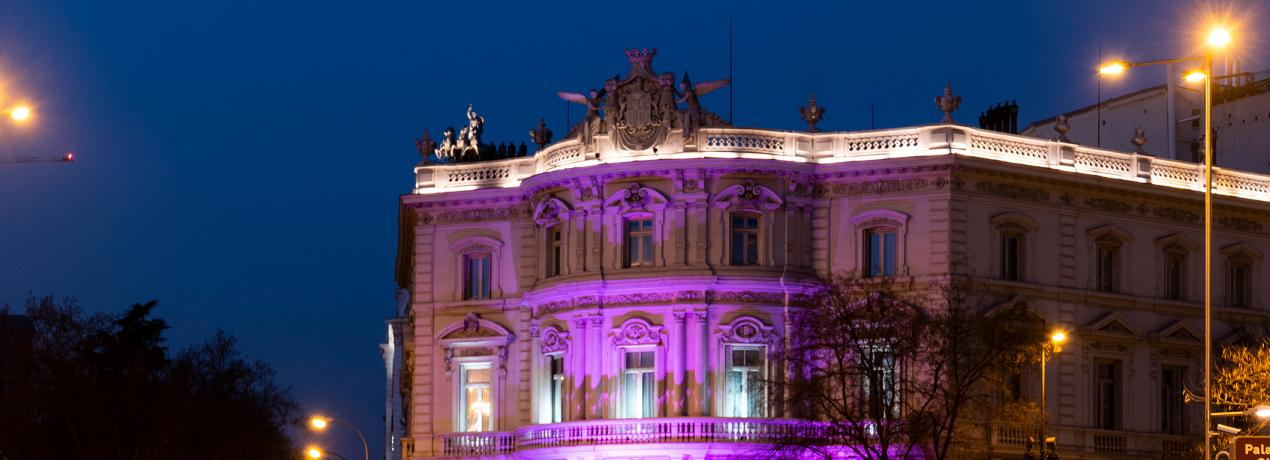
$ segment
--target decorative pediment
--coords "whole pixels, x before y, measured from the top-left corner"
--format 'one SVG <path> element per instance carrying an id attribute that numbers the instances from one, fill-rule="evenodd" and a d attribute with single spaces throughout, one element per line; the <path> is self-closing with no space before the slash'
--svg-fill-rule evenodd
<path id="1" fill-rule="evenodd" d="M 1101 336 L 1108 337 L 1119 337 L 1133 339 L 1141 336 L 1141 333 L 1135 328 L 1118 312 L 1114 312 L 1106 315 L 1086 328 L 1090 333 Z"/>
<path id="2" fill-rule="evenodd" d="M 498 339 L 505 343 L 510 341 L 511 333 L 505 328 L 498 324 L 481 318 L 476 313 L 469 313 L 461 323 L 453 324 L 446 328 L 438 335 L 438 339 L 442 341 L 444 345 L 463 345 L 456 342 L 482 342 L 488 339 Z"/>
<path id="3" fill-rule="evenodd" d="M 543 330 L 540 340 L 540 349 L 542 353 L 549 353 L 562 352 L 568 349 L 571 340 L 568 333 L 560 330 L 554 326 L 549 326 Z"/>
<path id="4" fill-rule="evenodd" d="M 743 316 L 734 320 L 728 325 L 720 327 L 720 343 L 766 344 L 771 344 L 776 342 L 778 338 L 773 327 L 766 325 L 756 318 L 749 316 Z"/>
<path id="5" fill-rule="evenodd" d="M 1188 252 L 1193 252 L 1202 248 L 1202 246 L 1180 234 L 1175 233 L 1156 239 L 1154 243 L 1156 247 L 1165 250 L 1172 248 L 1180 248 Z"/>
<path id="6" fill-rule="evenodd" d="M 604 202 L 604 206 L 618 208 L 623 211 L 634 210 L 650 210 L 658 208 L 663 208 L 670 202 L 665 196 L 656 190 L 642 185 L 638 183 L 632 183 L 628 188 L 620 190 L 610 195 Z"/>
<path id="7" fill-rule="evenodd" d="M 716 207 L 732 209 L 744 209 L 758 211 L 769 211 L 777 209 L 783 205 L 783 201 L 777 194 L 767 187 L 755 185 L 752 180 L 746 180 L 744 184 L 739 184 L 728 187 L 715 196 L 713 202 Z"/>
<path id="8" fill-rule="evenodd" d="M 851 226 L 857 230 L 875 227 L 890 227 L 901 228 L 905 226 L 909 218 L 907 214 L 897 211 L 886 209 L 876 209 L 863 212 L 853 217 L 850 221 Z"/>
<path id="9" fill-rule="evenodd" d="M 1261 335 L 1245 326 L 1239 326 L 1226 335 L 1219 338 L 1217 341 L 1223 345 L 1254 346 L 1259 343 Z"/>
<path id="10" fill-rule="evenodd" d="M 541 200 L 535 207 L 532 215 L 535 222 L 540 225 L 545 225 L 557 222 L 561 219 L 567 218 L 572 209 L 569 204 L 553 196 L 548 195 Z"/>
<path id="11" fill-rule="evenodd" d="M 1202 345 L 1203 341 L 1202 334 L 1194 330 L 1183 320 L 1177 320 L 1165 327 L 1153 335 L 1160 341 L 1184 345 Z"/>
<path id="12" fill-rule="evenodd" d="M 613 329 L 613 344 L 617 346 L 648 345 L 656 345 L 661 344 L 664 328 L 660 326 L 654 326 L 645 320 L 638 318 L 633 318 L 624 322 L 620 327 Z"/>
<path id="13" fill-rule="evenodd" d="M 1005 212 L 997 215 L 991 218 L 990 222 L 993 227 L 999 231 L 1013 230 L 1022 233 L 1030 233 L 1036 230 L 1039 226 L 1034 220 L 1020 213 L 1012 212 Z"/>
<path id="14" fill-rule="evenodd" d="M 987 309 L 985 315 L 990 318 L 995 318 L 1009 314 L 1013 314 L 1016 309 L 1022 310 L 1022 319 L 1031 320 L 1043 324 L 1048 322 L 1040 312 L 1039 312 L 1021 295 L 1016 294 L 1009 299 L 992 306 Z"/>
<path id="15" fill-rule="evenodd" d="M 1244 257 L 1255 261 L 1263 258 L 1263 254 L 1258 250 L 1249 244 L 1241 242 L 1223 247 L 1220 249 L 1221 253 L 1227 257 Z"/>
<path id="16" fill-rule="evenodd" d="M 1109 239 L 1122 244 L 1126 243 L 1132 240 L 1132 235 L 1114 224 L 1108 224 L 1090 229 L 1087 233 L 1090 240 L 1097 241 L 1105 241 Z"/>
<path id="17" fill-rule="evenodd" d="M 460 239 L 451 244 L 451 248 L 457 253 L 462 254 L 485 251 L 494 252 L 498 250 L 502 247 L 502 242 L 494 238 L 482 236 L 469 236 Z"/>

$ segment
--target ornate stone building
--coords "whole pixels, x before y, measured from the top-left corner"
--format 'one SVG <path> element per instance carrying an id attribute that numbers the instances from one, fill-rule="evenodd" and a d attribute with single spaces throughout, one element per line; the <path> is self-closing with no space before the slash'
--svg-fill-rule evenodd
<path id="1" fill-rule="evenodd" d="M 1198 438 L 1203 410 L 1183 402 L 1179 386 L 1202 373 L 1202 169 L 1196 164 L 970 128 L 947 118 L 940 124 L 862 132 L 800 132 L 732 128 L 696 101 L 704 85 L 652 71 L 653 51 L 631 51 L 631 70 L 589 96 L 562 94 L 589 106 L 588 116 L 561 142 L 534 136 L 545 147 L 534 154 L 460 162 L 425 136 L 413 191 L 401 197 L 397 282 L 408 294 L 386 352 L 390 391 L 403 408 L 388 420 L 392 458 L 703 459 L 753 454 L 789 424 L 756 382 L 775 371 L 769 354 L 785 340 L 786 316 L 824 276 L 836 273 L 933 281 L 959 269 L 994 287 L 1005 301 L 1025 304 L 1048 322 L 1071 332 L 1071 343 L 1048 365 L 1050 434 L 1057 436 L 1063 458 L 1163 458 Z M 1228 342 L 1264 333 L 1269 316 L 1265 252 L 1270 250 L 1270 177 L 1220 169 L 1215 175 L 1215 341 Z M 1003 422 L 990 425 L 978 442 L 992 457 L 1018 458 L 1031 427 Z M 1039 399 L 1039 370 L 1020 382 L 1024 398 Z M 950 116 L 959 99 L 948 91 L 937 103 Z"/>

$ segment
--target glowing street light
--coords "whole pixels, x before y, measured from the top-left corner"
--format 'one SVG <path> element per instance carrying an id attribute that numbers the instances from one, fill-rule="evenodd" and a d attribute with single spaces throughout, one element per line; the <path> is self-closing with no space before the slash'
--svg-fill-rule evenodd
<path id="1" fill-rule="evenodd" d="M 18 106 L 10 109 L 9 114 L 12 119 L 19 122 L 28 120 L 31 116 L 32 112 L 30 108 L 26 106 Z"/>
<path id="2" fill-rule="evenodd" d="M 1042 346 L 1041 357 L 1041 396 L 1040 413 L 1042 420 L 1041 431 L 1041 458 L 1046 458 L 1046 451 L 1048 447 L 1048 439 L 1046 435 L 1048 420 L 1045 414 L 1046 398 L 1046 367 L 1048 355 L 1052 353 L 1056 354 L 1062 351 L 1062 346 L 1066 343 L 1068 336 L 1064 330 L 1060 329 L 1056 329 L 1051 332 L 1048 342 Z"/>
<path id="3" fill-rule="evenodd" d="M 305 454 L 307 458 L 314 459 L 320 459 L 323 455 L 323 451 L 319 448 L 315 446 L 310 446 L 305 450 Z"/>
<path id="4" fill-rule="evenodd" d="M 1124 73 L 1129 68 L 1130 64 L 1120 61 L 1114 61 L 1103 65 L 1098 70 L 1099 73 L 1103 75 L 1119 75 Z"/>
<path id="5" fill-rule="evenodd" d="M 358 436 L 363 444 L 364 456 L 364 460 L 369 460 L 369 454 L 368 445 L 365 437 L 361 431 L 355 426 L 347 422 L 333 418 L 320 415 L 310 417 L 308 426 L 315 431 L 322 432 L 332 424 L 338 422 L 352 429 Z"/>
<path id="6" fill-rule="evenodd" d="M 1206 36 L 1207 46 L 1202 55 L 1134 63 L 1113 62 L 1100 67 L 1099 74 L 1118 74 L 1131 67 L 1199 61 L 1202 65 L 1200 70 L 1188 72 L 1184 77 L 1186 81 L 1196 83 L 1204 81 L 1204 209 L 1204 394 L 1204 423 L 1206 435 L 1203 448 L 1205 459 L 1212 458 L 1210 438 L 1213 414 L 1211 404 L 1212 386 L 1211 382 L 1212 354 L 1212 213 L 1213 135 L 1212 123 L 1213 93 L 1213 64 L 1214 54 L 1224 48 L 1234 40 L 1231 33 L 1225 26 L 1215 25 L 1210 28 Z M 1270 406 L 1263 413 L 1270 417 Z"/>

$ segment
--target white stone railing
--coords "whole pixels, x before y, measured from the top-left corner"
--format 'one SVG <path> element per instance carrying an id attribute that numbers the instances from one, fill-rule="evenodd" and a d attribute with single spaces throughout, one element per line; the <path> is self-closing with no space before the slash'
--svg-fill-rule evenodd
<path id="1" fill-rule="evenodd" d="M 436 193 L 484 188 L 515 187 L 530 176 L 573 167 L 651 159 L 735 158 L 829 164 L 837 162 L 942 155 L 961 155 L 1196 191 L 1203 191 L 1203 166 L 1192 163 L 1100 149 L 955 125 L 933 125 L 919 127 L 859 132 L 810 133 L 752 129 L 720 128 L 701 129 L 684 149 L 680 131 L 672 131 L 668 140 L 655 151 L 627 152 L 615 149 L 606 135 L 599 135 L 587 146 L 574 139 L 568 139 L 549 146 L 534 156 L 474 163 L 423 165 L 416 167 L 416 194 Z M 1231 170 L 1214 169 L 1213 193 L 1270 202 L 1270 176 Z"/>
<path id="2" fill-rule="evenodd" d="M 635 419 L 622 419 L 572 422 L 524 427 L 516 431 L 517 448 L 522 449 L 582 445 L 610 445 L 614 444 L 726 442 L 771 443 L 783 438 L 811 429 L 807 422 L 783 419 L 755 419 L 689 417 L 685 418 Z"/>
<path id="3" fill-rule="evenodd" d="M 453 433 L 437 435 L 437 439 L 440 444 L 440 449 L 443 456 L 451 457 L 458 456 L 474 456 L 508 454 L 514 453 L 516 447 L 514 434 L 509 432 L 478 432 L 476 433 Z"/>
<path id="4" fill-rule="evenodd" d="M 1200 435 L 1190 436 L 1144 433 L 1063 426 L 1051 426 L 1047 435 L 1056 437 L 1060 451 L 1079 451 L 1110 456 L 1128 456 L 1140 458 L 1188 460 L 1194 458 L 1195 447 L 1199 445 Z M 1008 423 L 993 423 L 991 427 L 991 444 L 995 450 L 1023 451 L 1026 447 L 1029 438 L 1040 440 L 1041 427 L 1034 424 Z"/>

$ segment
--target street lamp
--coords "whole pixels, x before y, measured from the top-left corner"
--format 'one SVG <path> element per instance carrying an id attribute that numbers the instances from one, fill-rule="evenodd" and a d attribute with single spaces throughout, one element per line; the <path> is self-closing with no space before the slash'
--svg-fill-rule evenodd
<path id="1" fill-rule="evenodd" d="M 354 425 L 345 421 L 319 415 L 313 416 L 309 419 L 309 427 L 315 431 L 322 432 L 333 423 L 340 423 L 352 429 L 358 436 L 363 444 L 364 456 L 364 460 L 369 460 L 369 453 L 367 441 L 362 432 Z"/>
<path id="2" fill-rule="evenodd" d="M 1259 405 L 1244 411 L 1218 412 L 1211 413 L 1211 416 L 1216 417 L 1226 417 L 1249 416 L 1258 418 L 1263 420 L 1270 419 L 1270 406 L 1266 405 Z"/>
<path id="3" fill-rule="evenodd" d="M 1040 441 L 1041 445 L 1041 458 L 1045 458 L 1048 447 L 1047 429 L 1048 423 L 1048 419 L 1045 412 L 1046 406 L 1046 381 L 1047 359 L 1049 354 L 1056 354 L 1062 351 L 1062 347 L 1066 342 L 1068 338 L 1066 331 L 1060 329 L 1052 331 L 1047 342 L 1042 346 L 1041 357 L 1041 396 L 1040 413 L 1042 421 Z"/>
<path id="4" fill-rule="evenodd" d="M 1212 423 L 1211 398 L 1212 393 L 1211 382 L 1212 339 L 1211 320 L 1212 298 L 1212 191 L 1213 145 L 1212 112 L 1213 58 L 1215 53 L 1226 47 L 1233 40 L 1229 29 L 1219 25 L 1211 28 L 1206 36 L 1206 47 L 1202 55 L 1179 58 L 1132 63 L 1120 61 L 1102 65 L 1098 72 L 1103 75 L 1118 75 L 1133 67 L 1200 61 L 1201 70 L 1189 72 L 1184 78 L 1192 82 L 1204 81 L 1204 208 L 1204 340 L 1205 344 L 1204 357 L 1204 424 L 1205 428 L 1204 447 L 1204 456 L 1206 460 L 1212 458 L 1210 438 L 1210 428 Z"/>
<path id="5" fill-rule="evenodd" d="M 323 450 L 317 446 L 309 445 L 304 452 L 304 456 L 307 458 L 316 460 L 328 455 L 336 457 L 342 460 L 347 460 L 343 456 L 337 453 Z"/>

